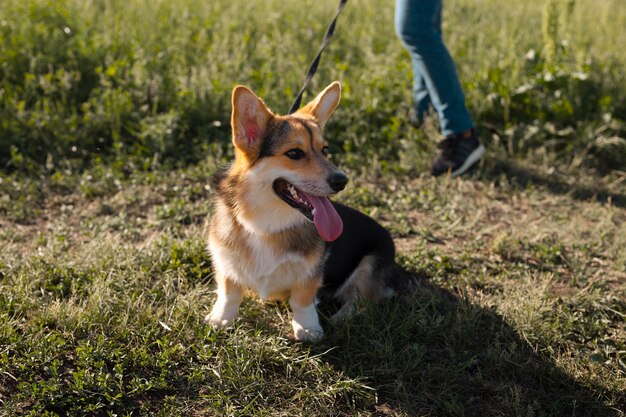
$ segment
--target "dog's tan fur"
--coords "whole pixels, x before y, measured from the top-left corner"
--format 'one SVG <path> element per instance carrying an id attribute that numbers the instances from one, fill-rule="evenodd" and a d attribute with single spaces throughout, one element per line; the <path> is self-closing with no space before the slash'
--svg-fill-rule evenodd
<path id="1" fill-rule="evenodd" d="M 315 296 L 321 284 L 325 251 L 325 246 L 314 225 L 299 212 L 280 199 L 272 189 L 272 181 L 278 176 L 286 177 L 299 188 L 314 195 L 327 195 L 334 194 L 325 181 L 329 174 L 338 170 L 325 155 L 326 142 L 322 134 L 322 128 L 339 102 L 340 86 L 336 81 L 294 115 L 280 116 L 272 114 L 263 101 L 246 88 L 241 86 L 234 88 L 232 98 L 233 110 L 231 120 L 235 150 L 235 162 L 218 180 L 214 212 L 210 220 L 208 241 L 213 260 L 217 288 L 217 300 L 207 319 L 214 326 L 229 326 L 235 318 L 245 289 L 252 289 L 263 298 L 288 297 L 293 313 L 293 325 L 295 337 L 302 340 L 315 340 L 323 335 L 314 305 Z M 305 160 L 294 161 L 281 155 L 294 148 L 299 148 L 307 155 Z M 263 148 L 272 145 L 271 153 L 282 157 L 261 158 Z M 270 144 L 265 138 L 269 135 L 273 136 Z"/>

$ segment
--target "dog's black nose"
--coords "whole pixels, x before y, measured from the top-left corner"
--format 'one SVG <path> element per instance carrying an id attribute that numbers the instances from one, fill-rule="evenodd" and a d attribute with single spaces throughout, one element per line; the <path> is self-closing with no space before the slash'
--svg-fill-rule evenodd
<path id="1" fill-rule="evenodd" d="M 343 190 L 348 182 L 348 179 L 346 175 L 340 172 L 338 173 L 334 173 L 330 175 L 327 179 L 327 181 L 330 187 L 336 192 Z"/>

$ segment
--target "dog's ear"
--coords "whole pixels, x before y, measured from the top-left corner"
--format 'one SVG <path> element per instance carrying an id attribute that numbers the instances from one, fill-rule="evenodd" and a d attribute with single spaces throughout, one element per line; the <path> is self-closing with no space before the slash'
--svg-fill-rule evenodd
<path id="1" fill-rule="evenodd" d="M 249 158 L 253 158 L 256 154 L 266 130 L 269 121 L 273 115 L 261 99 L 254 94 L 251 90 L 243 86 L 239 85 L 233 89 L 232 96 L 232 105 L 231 124 L 233 136 L 233 142 L 235 146 L 246 154 Z"/>
<path id="2" fill-rule="evenodd" d="M 320 126 L 323 127 L 330 117 L 339 103 L 341 95 L 341 87 L 339 82 L 336 81 L 332 83 L 318 95 L 315 99 L 299 110 L 299 112 L 312 115 Z"/>

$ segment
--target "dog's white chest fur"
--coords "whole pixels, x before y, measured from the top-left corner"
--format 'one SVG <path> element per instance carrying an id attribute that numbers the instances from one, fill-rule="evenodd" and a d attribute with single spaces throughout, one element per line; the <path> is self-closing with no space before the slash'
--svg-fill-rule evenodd
<path id="1" fill-rule="evenodd" d="M 239 284 L 254 290 L 264 299 L 283 293 L 293 287 L 295 283 L 309 279 L 315 270 L 316 264 L 315 259 L 309 259 L 299 254 L 287 252 L 281 253 L 267 244 L 262 237 L 254 234 L 246 234 L 247 251 L 245 255 L 209 241 L 209 247 L 212 254 L 215 267 L 223 274 Z"/>

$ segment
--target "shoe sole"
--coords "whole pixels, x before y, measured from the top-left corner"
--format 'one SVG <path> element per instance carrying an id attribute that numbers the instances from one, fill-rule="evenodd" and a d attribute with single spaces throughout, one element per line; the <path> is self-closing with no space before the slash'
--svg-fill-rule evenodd
<path id="1" fill-rule="evenodd" d="M 485 148 L 483 145 L 479 145 L 466 159 L 461 167 L 451 173 L 451 177 L 455 177 L 461 175 L 471 168 L 473 165 L 479 161 L 485 152 Z"/>

